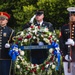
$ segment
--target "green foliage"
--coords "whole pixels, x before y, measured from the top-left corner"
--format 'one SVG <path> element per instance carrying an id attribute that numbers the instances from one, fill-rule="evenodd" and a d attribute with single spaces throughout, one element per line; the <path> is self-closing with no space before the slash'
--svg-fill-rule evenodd
<path id="1" fill-rule="evenodd" d="M 75 1 L 73 0 L 61 0 L 63 1 L 59 0 L 39 0 L 37 3 L 37 4 L 39 7 L 37 8 L 42 9 L 44 9 L 45 13 L 45 19 L 46 21 L 50 21 L 54 26 L 54 27 L 58 28 L 62 26 L 63 24 L 68 22 L 68 13 L 66 9 L 68 8 L 66 7 L 72 6 L 72 5 Z"/>
<path id="2" fill-rule="evenodd" d="M 44 20 L 47 21 L 51 22 L 56 30 L 55 30 L 58 36 L 59 36 L 59 32 L 61 31 L 57 30 L 57 28 L 61 27 L 63 24 L 68 23 L 69 19 L 69 15 L 67 9 L 69 7 L 75 6 L 75 0 L 0 0 L 0 11 L 4 11 L 8 12 L 11 16 L 11 17 L 8 24 L 10 26 L 16 30 L 16 32 L 20 31 L 24 25 L 28 22 L 29 22 L 30 18 L 35 14 L 35 11 L 40 9 L 44 10 L 45 14 L 45 16 Z M 62 66 L 63 68 L 62 64 L 61 62 L 60 71 L 56 72 L 58 71 L 54 72 L 55 75 L 64 75 L 63 73 Z"/>
<path id="3" fill-rule="evenodd" d="M 69 17 L 67 10 L 66 10 L 68 7 L 75 6 L 74 3 L 75 5 L 75 1 L 73 0 L 10 0 L 12 1 L 8 0 L 1 0 L 0 3 L 0 11 L 6 11 L 7 12 L 11 15 L 12 19 L 11 17 L 11 22 L 10 23 L 12 27 L 12 21 L 14 25 L 14 27 L 19 27 L 17 26 L 23 27 L 21 26 L 25 25 L 25 23 L 29 22 L 30 18 L 34 15 L 35 11 L 35 10 L 42 9 L 43 9 L 45 13 L 45 17 L 44 20 L 47 21 L 51 22 L 53 24 L 54 28 L 58 28 L 61 27 L 61 26 L 69 21 L 68 19 Z"/>
<path id="4" fill-rule="evenodd" d="M 26 22 L 30 20 L 30 18 L 34 15 L 34 11 L 37 9 L 32 5 L 27 5 L 29 6 L 23 6 L 23 10 L 25 15 L 25 19 L 27 20 L 25 20 Z"/>

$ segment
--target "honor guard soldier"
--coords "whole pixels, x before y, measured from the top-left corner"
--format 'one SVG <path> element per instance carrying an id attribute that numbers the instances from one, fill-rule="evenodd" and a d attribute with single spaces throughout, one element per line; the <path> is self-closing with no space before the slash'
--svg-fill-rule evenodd
<path id="1" fill-rule="evenodd" d="M 46 22 L 42 19 L 44 19 L 44 11 L 42 10 L 38 10 L 34 13 L 36 14 L 30 19 L 29 25 L 27 22 L 27 25 L 24 25 L 26 26 L 22 29 L 25 29 L 31 25 L 32 24 L 36 25 L 34 26 L 46 27 L 51 31 L 53 31 L 53 26 L 50 22 Z M 48 54 L 48 50 L 31 50 L 31 62 L 34 64 L 39 64 L 43 63 L 45 59 L 47 59 Z M 37 40 L 35 39 L 36 42 L 31 43 L 33 44 L 31 45 L 40 45 L 40 43 L 37 43 Z M 41 42 L 42 45 L 48 45 L 44 42 Z"/>
<path id="2" fill-rule="evenodd" d="M 61 35 L 59 40 L 59 44 L 60 46 L 61 52 L 63 59 L 63 60 L 64 74 L 67 75 L 75 75 L 75 7 L 71 7 L 67 8 L 67 9 L 69 13 L 69 23 L 63 26 L 62 25 L 61 31 Z"/>
<path id="3" fill-rule="evenodd" d="M 0 75 L 12 75 L 10 74 L 11 68 L 11 59 L 9 55 L 9 51 L 10 45 L 13 41 L 12 42 L 12 38 L 14 35 L 14 30 L 7 26 L 8 21 L 10 17 L 10 15 L 8 13 L 4 12 L 0 12 Z"/>

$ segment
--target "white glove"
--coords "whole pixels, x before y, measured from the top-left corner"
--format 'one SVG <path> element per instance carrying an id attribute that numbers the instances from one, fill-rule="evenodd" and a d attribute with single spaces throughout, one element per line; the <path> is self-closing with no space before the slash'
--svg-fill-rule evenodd
<path id="1" fill-rule="evenodd" d="M 65 58 L 65 60 L 70 61 L 73 59 L 69 56 L 70 59 L 68 59 L 68 55 L 66 55 Z"/>
<path id="2" fill-rule="evenodd" d="M 70 38 L 66 41 L 68 42 L 65 42 L 66 45 L 70 45 L 74 46 L 74 42 L 72 38 L 71 40 Z"/>
<path id="3" fill-rule="evenodd" d="M 5 48 L 10 48 L 10 44 L 8 43 L 6 43 L 5 46 Z"/>
<path id="4" fill-rule="evenodd" d="M 30 23 L 33 23 L 34 19 L 36 16 L 35 14 L 30 20 Z"/>

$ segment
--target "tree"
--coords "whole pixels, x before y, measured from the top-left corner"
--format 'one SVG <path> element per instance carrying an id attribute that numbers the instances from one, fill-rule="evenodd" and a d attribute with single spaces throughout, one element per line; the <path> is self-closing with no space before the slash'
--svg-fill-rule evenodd
<path id="1" fill-rule="evenodd" d="M 58 28 L 62 26 L 63 24 L 68 22 L 68 18 L 69 16 L 67 10 L 67 8 L 71 6 L 75 6 L 73 3 L 75 2 L 74 0 L 39 0 L 37 3 L 37 4 L 39 7 L 37 8 L 42 9 L 44 9 L 45 13 L 45 20 L 50 21 L 52 23 L 53 23 L 54 28 Z"/>
<path id="2" fill-rule="evenodd" d="M 8 25 L 11 25 L 11 27 L 17 27 L 21 28 L 24 24 L 25 26 L 25 23 L 29 22 L 30 19 L 34 14 L 36 10 L 43 9 L 45 13 L 45 19 L 44 17 L 45 21 L 48 21 L 52 23 L 54 27 L 54 28 L 58 28 L 62 26 L 63 24 L 68 22 L 69 21 L 69 17 L 68 12 L 66 9 L 71 6 L 75 6 L 74 4 L 75 2 L 74 0 L 10 0 L 12 1 L 8 0 L 1 0 L 0 3 L 0 11 L 4 11 L 8 12 L 11 16 L 11 17 L 10 21 Z"/>

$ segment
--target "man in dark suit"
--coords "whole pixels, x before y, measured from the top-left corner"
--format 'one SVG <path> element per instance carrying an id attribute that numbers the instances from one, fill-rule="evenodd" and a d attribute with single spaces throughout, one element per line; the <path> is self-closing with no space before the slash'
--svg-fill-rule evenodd
<path id="1" fill-rule="evenodd" d="M 51 23 L 50 22 L 46 22 L 42 19 L 44 19 L 44 11 L 40 10 L 36 11 L 35 15 L 31 18 L 30 23 L 33 23 L 34 18 L 35 20 L 34 25 L 37 26 L 43 27 L 47 27 L 50 31 L 53 31 L 53 28 Z M 43 50 L 31 50 L 31 62 L 34 64 L 40 64 L 44 62 L 47 58 L 48 54 L 48 50 L 47 49 L 45 50 L 41 49 Z M 32 45 L 39 45 L 39 42 L 38 44 L 36 39 L 35 42 L 32 43 Z M 42 45 L 46 45 L 48 44 L 43 41 L 42 42 Z"/>
<path id="2" fill-rule="evenodd" d="M 70 15 L 69 18 L 70 20 L 68 24 L 62 26 L 61 31 L 61 35 L 59 41 L 60 48 L 63 59 L 64 73 L 66 75 L 75 75 L 75 7 L 70 7 L 66 10 L 68 10 Z"/>
<path id="3" fill-rule="evenodd" d="M 10 17 L 10 15 L 6 12 L 0 12 L 0 75 L 12 75 L 10 74 L 11 68 L 11 57 L 9 55 L 9 51 L 10 45 L 12 42 L 12 38 L 14 35 L 14 30 L 7 26 L 8 21 Z"/>

